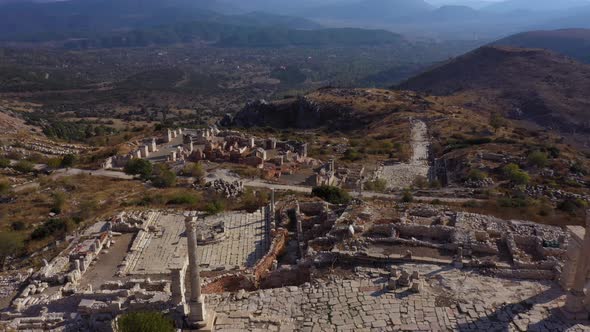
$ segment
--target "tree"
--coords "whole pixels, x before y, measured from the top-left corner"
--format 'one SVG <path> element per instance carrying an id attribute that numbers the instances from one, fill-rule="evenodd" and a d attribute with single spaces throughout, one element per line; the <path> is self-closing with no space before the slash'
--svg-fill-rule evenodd
<path id="1" fill-rule="evenodd" d="M 503 170 L 505 175 L 509 180 L 515 184 L 520 185 L 525 185 L 529 183 L 530 181 L 530 177 L 528 173 L 522 170 L 521 170 L 519 166 L 515 164 L 509 164 L 505 166 Z"/>
<path id="2" fill-rule="evenodd" d="M 62 160 L 58 158 L 49 158 L 46 162 L 47 166 L 51 169 L 56 169 L 60 167 L 62 163 Z"/>
<path id="3" fill-rule="evenodd" d="M 548 163 L 548 157 L 546 153 L 539 151 L 535 151 L 531 153 L 530 153 L 527 158 L 528 164 L 535 167 L 540 168 L 546 167 Z"/>
<path id="4" fill-rule="evenodd" d="M 52 194 L 53 204 L 51 210 L 51 212 L 58 214 L 61 214 L 66 202 L 66 198 L 64 193 L 59 191 L 57 191 Z"/>
<path id="5" fill-rule="evenodd" d="M 177 181 L 176 174 L 169 169 L 163 165 L 158 165 L 155 169 L 154 174 L 152 178 L 152 182 L 155 187 L 162 188 L 167 188 L 175 186 Z"/>
<path id="6" fill-rule="evenodd" d="M 405 203 L 409 203 L 413 202 L 414 198 L 412 193 L 411 190 L 407 189 L 406 188 L 403 192 L 401 199 L 402 202 Z"/>
<path id="7" fill-rule="evenodd" d="M 490 124 L 494 129 L 496 131 L 501 127 L 505 126 L 507 124 L 506 119 L 500 114 L 495 112 L 490 115 L 490 120 L 489 122 Z"/>
<path id="8" fill-rule="evenodd" d="M 68 168 L 73 167 L 76 162 L 77 162 L 77 158 L 75 155 L 71 154 L 68 154 L 64 156 L 61 161 L 61 167 L 64 168 Z"/>
<path id="9" fill-rule="evenodd" d="M 312 194 L 313 196 L 321 198 L 326 201 L 333 204 L 347 204 L 350 202 L 351 198 L 350 194 L 343 189 L 338 187 L 332 186 L 320 186 L 312 188 Z"/>
<path id="10" fill-rule="evenodd" d="M 138 312 L 134 313 L 127 313 L 119 317 L 117 321 L 117 327 L 119 332 L 171 332 L 175 331 L 173 321 L 159 312 Z"/>
<path id="11" fill-rule="evenodd" d="M 183 169 L 182 174 L 186 176 L 190 176 L 196 178 L 200 180 L 201 179 L 205 176 L 205 172 L 202 165 L 199 163 L 187 163 Z"/>
<path id="12" fill-rule="evenodd" d="M 379 178 L 372 181 L 368 181 L 364 184 L 364 188 L 369 191 L 378 192 L 385 192 L 387 189 L 387 181 L 383 179 Z"/>
<path id="13" fill-rule="evenodd" d="M 205 211 L 207 215 L 215 215 L 220 213 L 224 211 L 225 207 L 224 202 L 219 199 L 217 199 L 212 202 L 207 204 L 205 207 Z"/>
<path id="14" fill-rule="evenodd" d="M 475 181 L 481 181 L 485 180 L 488 176 L 486 173 L 478 169 L 471 169 L 468 174 L 467 176 L 468 180 Z"/>
<path id="15" fill-rule="evenodd" d="M 11 163 L 9 159 L 5 158 L 0 158 L 0 168 L 5 168 L 9 167 Z"/>
<path id="16" fill-rule="evenodd" d="M 137 175 L 144 180 L 148 180 L 151 176 L 153 171 L 153 166 L 149 161 L 142 159 L 132 159 L 125 165 L 124 169 L 125 173 L 131 175 Z"/>
<path id="17" fill-rule="evenodd" d="M 10 185 L 7 181 L 1 180 L 0 181 L 0 194 L 4 194 L 8 192 L 10 189 Z"/>
<path id="18" fill-rule="evenodd" d="M 3 231 L 0 234 L 0 268 L 4 266 L 7 258 L 18 253 L 24 246 L 24 243 L 21 237 L 14 233 Z"/>

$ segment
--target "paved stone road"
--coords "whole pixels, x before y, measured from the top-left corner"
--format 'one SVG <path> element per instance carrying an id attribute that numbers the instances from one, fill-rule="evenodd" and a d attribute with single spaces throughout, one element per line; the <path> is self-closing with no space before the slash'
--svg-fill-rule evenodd
<path id="1" fill-rule="evenodd" d="M 216 243 L 207 245 L 199 246 L 198 251 L 199 262 L 205 263 L 209 265 L 205 270 L 221 267 L 230 268 L 237 266 L 241 268 L 253 266 L 265 253 L 265 240 L 264 217 L 262 213 L 258 211 L 254 213 L 228 213 L 213 217 L 208 222 L 215 223 L 216 220 L 224 220 L 226 228 L 226 237 L 223 241 Z"/>
<path id="2" fill-rule="evenodd" d="M 426 281 L 425 289 L 420 294 L 410 293 L 406 288 L 391 292 L 383 290 L 386 280 L 382 277 L 359 276 L 353 280 L 341 280 L 297 287 L 289 287 L 238 294 L 233 296 L 210 295 L 207 299 L 208 305 L 218 313 L 216 331 L 528 331 L 589 331 L 588 322 L 568 322 L 561 316 L 557 307 L 562 305 L 563 293 L 556 284 L 548 282 L 514 281 L 486 277 L 457 270 L 432 265 L 414 266 L 407 264 L 407 268 L 421 271 Z"/>
<path id="3" fill-rule="evenodd" d="M 207 271 L 222 268 L 226 269 L 250 267 L 265 254 L 265 239 L 264 218 L 262 213 L 259 211 L 254 213 L 234 212 L 226 213 L 212 217 L 207 217 L 207 223 L 213 224 L 219 221 L 225 222 L 225 237 L 217 243 L 202 245 L 198 246 L 198 260 L 203 267 L 202 271 Z M 135 259 L 130 259 L 129 274 L 152 275 L 168 274 L 170 268 L 181 266 L 183 260 L 179 258 L 186 257 L 187 247 L 185 231 L 184 215 L 164 214 L 155 216 L 153 225 L 157 231 L 145 233 L 144 241 L 142 241 Z"/>
<path id="4" fill-rule="evenodd" d="M 410 162 L 391 165 L 385 165 L 376 172 L 376 177 L 386 180 L 390 189 L 401 189 L 410 187 L 418 176 L 427 177 L 429 172 L 428 159 L 428 149 L 429 143 L 426 124 L 423 121 L 417 120 L 412 121 L 412 135 L 411 144 L 413 152 Z"/>

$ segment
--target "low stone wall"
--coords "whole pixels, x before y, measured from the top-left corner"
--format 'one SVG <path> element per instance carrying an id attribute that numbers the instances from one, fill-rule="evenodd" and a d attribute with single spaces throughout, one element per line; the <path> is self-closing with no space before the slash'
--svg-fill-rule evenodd
<path id="1" fill-rule="evenodd" d="M 540 270 L 518 269 L 497 269 L 493 270 L 490 270 L 490 273 L 496 277 L 506 278 L 513 279 L 520 279 L 543 280 L 554 280 L 557 276 L 556 272 L 547 270 Z"/>
<path id="2" fill-rule="evenodd" d="M 400 224 L 394 224 L 395 229 L 399 232 L 400 236 L 409 237 L 426 237 L 446 241 L 450 241 L 451 237 L 455 230 L 451 227 L 440 225 L 431 226 L 411 224 Z"/>
<path id="3" fill-rule="evenodd" d="M 292 266 L 282 267 L 276 270 L 269 272 L 264 279 L 260 281 L 259 288 L 275 288 L 287 286 L 296 286 L 311 281 L 311 270 L 309 266 L 305 265 L 298 265 L 296 266 Z"/>
<path id="4" fill-rule="evenodd" d="M 300 208 L 300 212 L 306 215 L 310 216 L 314 216 L 322 214 L 325 210 L 327 203 L 321 202 L 302 202 L 304 203 L 299 203 Z"/>
<path id="5" fill-rule="evenodd" d="M 279 229 L 274 232 L 272 241 L 269 250 L 265 256 L 253 267 L 252 271 L 257 284 L 261 279 L 265 278 L 268 273 L 268 271 L 272 269 L 274 261 L 276 261 L 278 256 L 284 251 L 287 243 L 288 237 L 288 231 L 284 229 Z"/>
<path id="6" fill-rule="evenodd" d="M 203 293 L 208 294 L 227 292 L 235 292 L 242 289 L 252 291 L 260 287 L 260 283 L 265 283 L 265 279 L 271 276 L 276 280 L 283 278 L 288 281 L 290 277 L 279 277 L 280 273 L 272 276 L 272 268 L 279 255 L 284 251 L 288 240 L 288 231 L 284 229 L 272 230 L 272 240 L 267 254 L 262 258 L 258 262 L 253 268 L 247 270 L 234 273 L 230 273 L 217 277 L 203 285 L 202 289 Z M 270 280 L 268 283 L 272 283 Z"/>
<path id="7" fill-rule="evenodd" d="M 252 291 L 256 289 L 255 284 L 251 277 L 244 273 L 234 273 L 232 274 L 226 274 L 215 278 L 202 287 L 202 291 L 204 294 L 208 294 L 228 292 L 235 292 L 241 289 Z"/>

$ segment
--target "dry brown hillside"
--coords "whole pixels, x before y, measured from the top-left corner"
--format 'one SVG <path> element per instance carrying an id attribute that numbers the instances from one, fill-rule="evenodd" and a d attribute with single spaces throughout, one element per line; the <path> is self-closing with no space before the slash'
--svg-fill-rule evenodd
<path id="1" fill-rule="evenodd" d="M 590 66 L 551 52 L 539 49 L 525 49 L 491 46 L 486 46 L 434 68 L 401 84 L 396 88 L 413 90 L 441 96 L 453 96 L 455 101 L 476 110 L 492 112 L 500 112 L 514 118 L 528 120 L 549 128 L 557 129 L 563 132 L 590 131 Z"/>

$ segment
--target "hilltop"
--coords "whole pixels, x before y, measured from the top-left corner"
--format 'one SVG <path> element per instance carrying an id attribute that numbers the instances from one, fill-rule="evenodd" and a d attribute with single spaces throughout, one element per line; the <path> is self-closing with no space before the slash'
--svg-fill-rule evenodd
<path id="1" fill-rule="evenodd" d="M 541 48 L 557 52 L 583 62 L 590 63 L 590 29 L 562 29 L 558 30 L 544 30 L 525 32 L 506 37 L 492 43 L 492 45 L 499 45 L 516 47 L 521 48 Z"/>
<path id="2" fill-rule="evenodd" d="M 588 111 L 590 104 L 586 96 L 590 88 L 590 66 L 578 62 L 564 56 L 540 49 L 524 49 L 494 46 L 486 46 L 442 64 L 415 77 L 410 79 L 396 87 L 441 96 L 452 96 L 456 102 L 486 112 L 499 112 L 512 118 L 527 120 L 546 127 L 572 133 L 581 130 L 587 131 L 589 123 Z"/>

